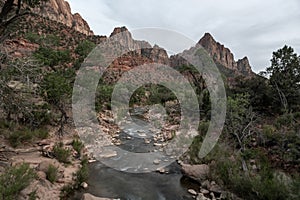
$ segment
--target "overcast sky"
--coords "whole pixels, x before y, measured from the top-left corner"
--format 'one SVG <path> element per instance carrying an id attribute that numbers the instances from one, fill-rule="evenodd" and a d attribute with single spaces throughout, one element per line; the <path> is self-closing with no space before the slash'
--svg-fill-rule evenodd
<path id="1" fill-rule="evenodd" d="M 272 55 L 272 52 L 282 47 L 286 44 L 292 46 L 297 53 L 300 54 L 300 0 L 67 0 L 70 4 L 73 13 L 78 12 L 89 24 L 94 33 L 98 35 L 109 35 L 116 26 L 126 26 L 129 30 L 134 29 L 148 27 L 154 27 L 172 30 L 182 33 L 196 42 L 207 32 L 211 33 L 216 40 L 223 44 L 231 50 L 237 59 L 247 56 L 254 71 L 258 72 L 270 65 L 269 61 Z"/>

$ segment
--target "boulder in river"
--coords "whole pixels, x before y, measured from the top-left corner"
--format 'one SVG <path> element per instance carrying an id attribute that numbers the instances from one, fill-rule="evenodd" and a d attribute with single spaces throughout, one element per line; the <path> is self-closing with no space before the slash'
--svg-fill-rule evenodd
<path id="1" fill-rule="evenodd" d="M 97 197 L 92 195 L 88 193 L 87 193 L 83 194 L 83 195 L 81 200 L 116 200 L 118 199 L 105 198 Z"/>
<path id="2" fill-rule="evenodd" d="M 201 183 L 202 181 L 206 180 L 209 173 L 209 166 L 205 164 L 197 165 L 182 164 L 184 163 L 181 164 L 182 168 L 182 173 L 186 176 Z"/>

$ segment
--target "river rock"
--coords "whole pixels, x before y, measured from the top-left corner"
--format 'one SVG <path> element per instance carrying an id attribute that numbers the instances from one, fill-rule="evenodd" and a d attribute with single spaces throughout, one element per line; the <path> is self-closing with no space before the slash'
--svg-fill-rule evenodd
<path id="1" fill-rule="evenodd" d="M 201 188 L 200 191 L 200 193 L 205 194 L 203 195 L 208 194 L 211 192 L 203 188 Z"/>
<path id="2" fill-rule="evenodd" d="M 118 199 L 105 198 L 97 197 L 92 195 L 88 193 L 87 193 L 83 194 L 83 195 L 81 200 L 116 200 Z"/>
<path id="3" fill-rule="evenodd" d="M 196 199 L 197 200 L 210 200 L 210 199 L 206 197 L 201 193 L 199 193 Z"/>
<path id="4" fill-rule="evenodd" d="M 158 165 L 160 164 L 160 160 L 156 159 L 153 161 L 153 164 Z"/>
<path id="5" fill-rule="evenodd" d="M 201 187 L 206 188 L 204 189 L 209 189 L 211 187 L 210 182 L 209 180 L 206 180 L 201 183 Z"/>
<path id="6" fill-rule="evenodd" d="M 222 192 L 222 190 L 220 186 L 218 185 L 213 181 L 212 180 L 211 187 L 209 189 L 210 191 L 216 194 L 221 194 Z"/>
<path id="7" fill-rule="evenodd" d="M 188 189 L 188 192 L 191 194 L 196 196 L 198 193 L 193 189 Z"/>
<path id="8" fill-rule="evenodd" d="M 182 173 L 186 176 L 201 183 L 204 179 L 205 181 L 207 177 L 209 172 L 209 166 L 205 164 L 197 165 L 182 164 Z"/>

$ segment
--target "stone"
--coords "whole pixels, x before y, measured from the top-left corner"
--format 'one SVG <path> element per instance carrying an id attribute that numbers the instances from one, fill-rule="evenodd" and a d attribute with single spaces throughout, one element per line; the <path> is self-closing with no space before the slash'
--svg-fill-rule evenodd
<path id="1" fill-rule="evenodd" d="M 88 184 L 85 182 L 83 182 L 83 184 L 82 182 L 80 186 L 85 189 L 89 188 L 88 187 Z"/>
<path id="2" fill-rule="evenodd" d="M 181 166 L 182 168 L 182 173 L 186 176 L 190 178 L 199 182 L 200 183 L 205 180 L 207 179 L 209 171 L 209 166 L 205 164 L 197 165 L 182 164 Z"/>
<path id="3" fill-rule="evenodd" d="M 200 191 L 200 193 L 205 194 L 203 195 L 208 194 L 210 193 L 210 191 L 203 188 L 201 188 Z"/>
<path id="4" fill-rule="evenodd" d="M 153 161 L 153 164 L 158 165 L 160 164 L 160 160 L 156 159 Z"/>
<path id="5" fill-rule="evenodd" d="M 221 187 L 216 184 L 211 184 L 211 187 L 209 189 L 210 191 L 216 194 L 221 194 L 222 192 L 222 191 Z"/>
<path id="6" fill-rule="evenodd" d="M 46 177 L 47 177 L 45 172 L 41 171 L 39 171 L 36 173 L 38 178 L 41 179 L 46 179 Z"/>
<path id="7" fill-rule="evenodd" d="M 211 186 L 209 181 L 208 180 L 204 180 L 206 181 L 201 182 L 201 187 L 207 189 L 209 189 Z"/>
<path id="8" fill-rule="evenodd" d="M 193 189 L 188 189 L 188 192 L 191 194 L 196 196 L 198 193 Z"/>
<path id="9" fill-rule="evenodd" d="M 50 165 L 51 165 L 57 168 L 61 168 L 60 163 L 59 163 L 55 160 L 54 160 L 50 159 L 52 160 L 43 161 L 40 163 L 39 164 L 37 167 L 37 170 L 40 171 L 44 172 L 45 173 L 47 172 Z"/>
<path id="10" fill-rule="evenodd" d="M 94 196 L 88 193 L 87 193 L 83 194 L 83 195 L 81 199 L 82 200 L 120 200 L 118 199 L 104 198 Z"/>
<path id="11" fill-rule="evenodd" d="M 167 173 L 169 172 L 165 169 L 166 168 L 161 167 L 157 169 L 156 170 L 156 171 L 162 174 Z"/>
<path id="12" fill-rule="evenodd" d="M 200 192 L 196 198 L 196 200 L 210 200 L 210 199 L 206 197 L 201 193 Z"/>

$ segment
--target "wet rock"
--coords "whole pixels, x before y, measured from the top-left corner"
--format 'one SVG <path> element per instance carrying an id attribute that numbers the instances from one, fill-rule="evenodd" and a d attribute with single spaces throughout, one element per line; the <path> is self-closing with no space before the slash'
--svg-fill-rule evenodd
<path id="1" fill-rule="evenodd" d="M 200 190 L 200 194 L 201 193 L 205 195 L 210 193 L 210 191 L 203 188 L 201 188 Z"/>
<path id="2" fill-rule="evenodd" d="M 210 191 L 216 194 L 221 194 L 222 192 L 222 191 L 221 187 L 216 184 L 211 184 L 211 187 L 209 189 Z"/>
<path id="3" fill-rule="evenodd" d="M 160 164 L 160 160 L 156 159 L 153 161 L 153 164 L 158 165 Z"/>
<path id="4" fill-rule="evenodd" d="M 118 155 L 116 151 L 110 150 L 106 150 L 100 153 L 102 154 L 98 155 L 102 158 L 109 158 L 114 157 Z"/>
<path id="5" fill-rule="evenodd" d="M 207 180 L 206 180 L 201 183 L 201 187 L 206 188 L 204 189 L 209 189 L 211 186 L 209 181 Z"/>
<path id="6" fill-rule="evenodd" d="M 88 193 L 85 193 L 82 197 L 82 199 L 80 200 L 118 200 L 118 199 L 104 198 L 94 196 Z"/>
<path id="7" fill-rule="evenodd" d="M 199 193 L 196 199 L 197 200 L 210 200 L 210 199 L 206 197 L 201 193 Z"/>
<path id="8" fill-rule="evenodd" d="M 201 183 L 204 179 L 205 181 L 207 177 L 209 172 L 209 166 L 204 164 L 200 165 L 196 165 L 182 164 L 182 173 L 186 176 L 197 181 Z"/>
<path id="9" fill-rule="evenodd" d="M 188 192 L 191 194 L 196 196 L 198 193 L 193 189 L 188 189 Z"/>

